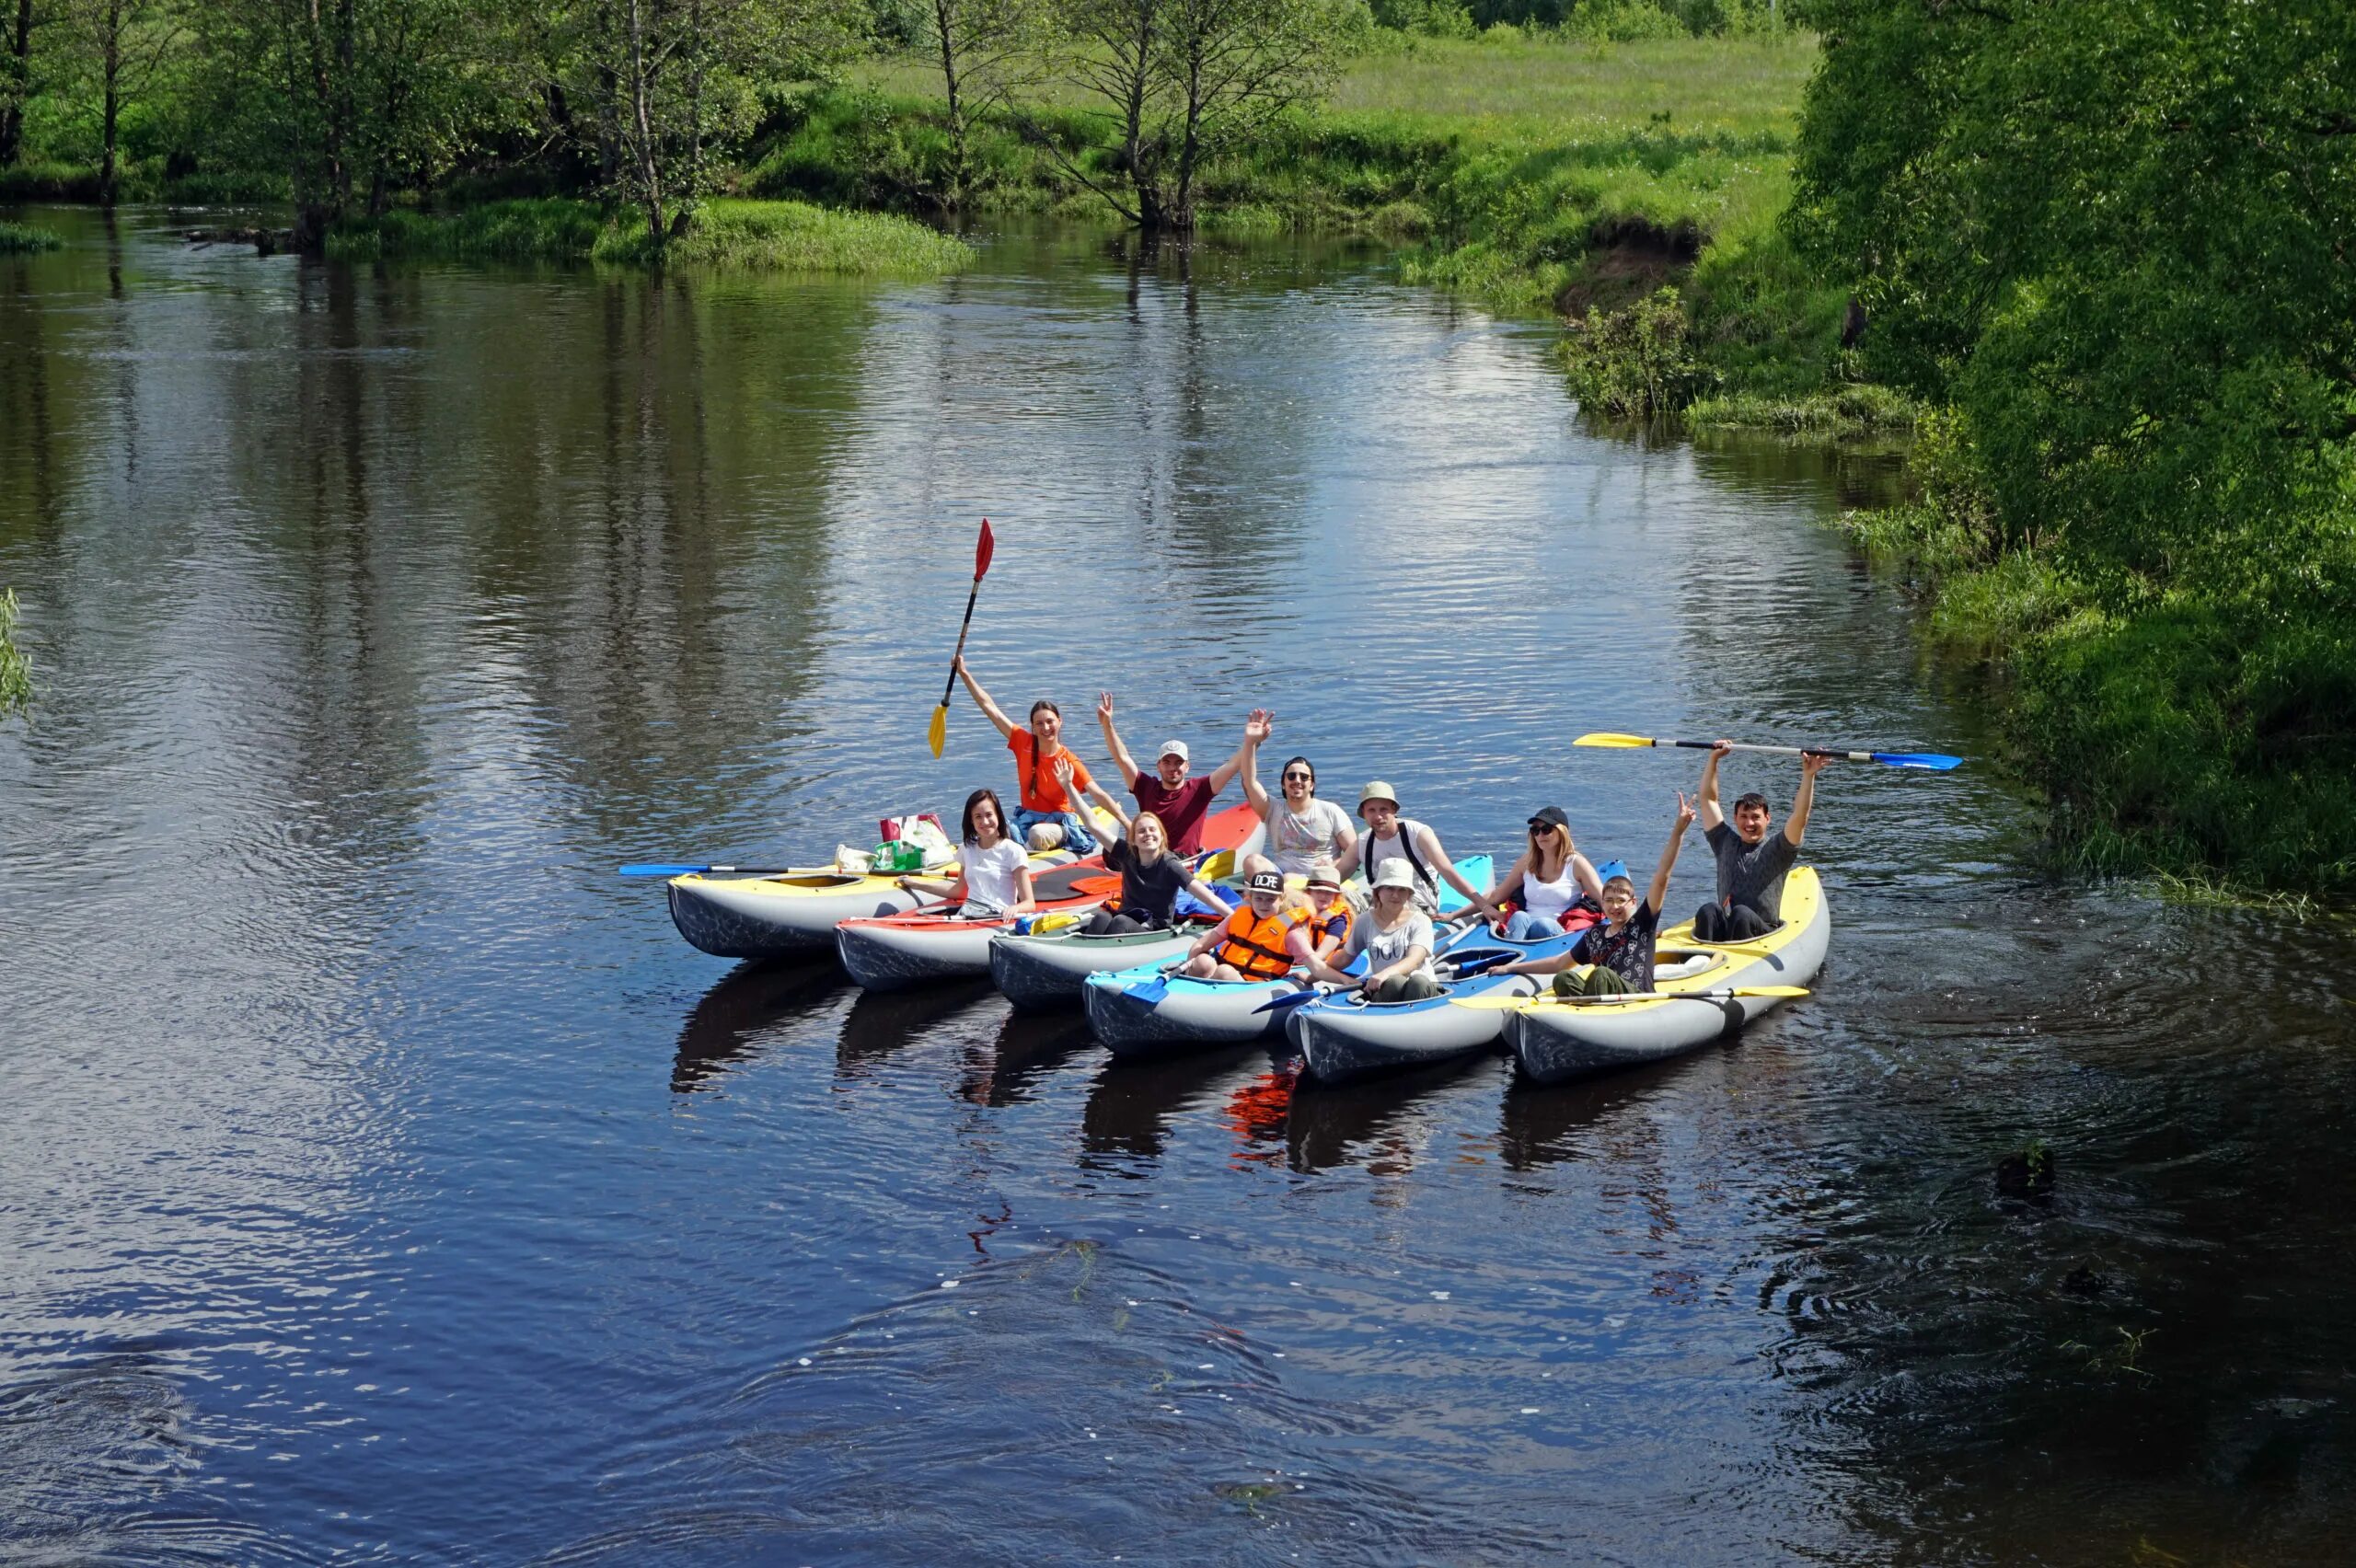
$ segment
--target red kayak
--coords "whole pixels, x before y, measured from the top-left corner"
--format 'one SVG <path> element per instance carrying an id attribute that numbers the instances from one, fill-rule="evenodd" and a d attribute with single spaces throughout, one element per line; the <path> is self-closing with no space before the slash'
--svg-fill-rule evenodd
<path id="1" fill-rule="evenodd" d="M 873 990 L 892 990 L 950 979 L 987 977 L 991 938 L 1014 928 L 1018 917 L 968 919 L 950 912 L 944 904 L 905 915 L 844 920 L 835 929 L 840 963 L 858 984 Z M 1036 913 L 1085 910 L 1120 894 L 1121 876 L 1104 867 L 1100 857 L 1092 858 L 1033 874 Z M 1262 827 L 1258 817 L 1248 804 L 1240 804 L 1210 815 L 1202 825 L 1206 851 L 1240 848 Z"/>

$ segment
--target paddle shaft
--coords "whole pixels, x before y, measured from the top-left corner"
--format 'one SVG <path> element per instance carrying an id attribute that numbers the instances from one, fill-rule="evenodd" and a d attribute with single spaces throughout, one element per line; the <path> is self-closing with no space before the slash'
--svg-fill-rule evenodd
<path id="1" fill-rule="evenodd" d="M 959 636 L 940 706 L 945 709 L 953 693 L 957 674 L 957 663 L 962 658 L 962 651 L 968 633 L 983 575 L 978 571 L 974 578 Z"/>
<path id="2" fill-rule="evenodd" d="M 760 875 L 782 874 L 809 869 L 780 866 L 695 865 L 663 863 L 637 863 L 619 867 L 618 874 L 628 877 L 670 877 L 720 873 L 724 874 Z"/>
<path id="3" fill-rule="evenodd" d="M 1807 756 L 1826 756 L 1852 762 L 1870 762 L 1877 760 L 1875 753 L 1865 751 L 1851 751 L 1827 747 L 1815 747 L 1744 743 L 1730 743 L 1728 749 L 1735 751 Z M 1718 743 L 1691 740 L 1656 741 L 1652 744 L 1708 751 L 1715 750 Z"/>

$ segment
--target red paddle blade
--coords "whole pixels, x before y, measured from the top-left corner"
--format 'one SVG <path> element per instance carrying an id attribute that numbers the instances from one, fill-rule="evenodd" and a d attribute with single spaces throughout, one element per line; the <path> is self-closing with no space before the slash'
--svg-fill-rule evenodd
<path id="1" fill-rule="evenodd" d="M 977 582 L 986 573 L 993 558 L 994 540 L 988 521 L 986 517 L 982 522 L 976 550 L 975 577 Z"/>

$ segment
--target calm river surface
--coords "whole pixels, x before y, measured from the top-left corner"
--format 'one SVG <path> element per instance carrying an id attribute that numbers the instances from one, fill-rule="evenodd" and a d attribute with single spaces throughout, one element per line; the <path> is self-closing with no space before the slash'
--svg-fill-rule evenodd
<path id="1" fill-rule="evenodd" d="M 953 803 L 1012 767 L 962 696 L 939 764 L 923 747 L 984 514 L 999 531 L 969 656 L 1008 706 L 1054 694 L 1094 761 L 1091 698 L 1111 684 L 1133 748 L 1176 732 L 1218 757 L 1258 702 L 1345 803 L 1380 775 L 1459 851 L 1510 847 L 1536 805 L 1565 804 L 1585 846 L 1651 862 L 1692 755 L 1572 751 L 1591 727 L 1993 752 L 2003 739 L 1819 520 L 1885 476 L 1807 454 L 1644 445 L 1583 430 L 1548 357 L 1549 335 L 1391 284 L 1376 253 L 1278 248 L 1134 263 L 1101 236 L 1001 237 L 972 276 L 920 287 L 317 265 L 179 244 L 167 213 L 45 213 L 70 248 L 0 263 L 0 582 L 17 587 L 40 686 L 36 722 L 0 732 L 0 1558 L 45 1562 L 2346 1562 L 2356 1532 L 2350 995 L 2335 931 L 2041 881 L 2027 866 L 2031 815 L 1984 766 L 1942 778 L 1837 767 L 1808 836 L 1837 918 L 1819 989 L 1729 1048 L 1564 1092 L 1517 1086 L 1502 1058 L 1342 1093 L 1294 1088 L 1265 1051 L 1116 1072 L 1076 1020 L 1017 1019 L 986 988 L 868 999 L 825 966 L 740 971 L 687 948 L 629 858 L 822 859 L 888 811 Z M 2033 1136 L 2059 1154 L 2050 1208 L 1999 1197 L 1992 1164 Z M 1731 779 L 1788 800 L 1793 770 L 1749 762 Z M 1689 848 L 1671 904 L 1706 895 L 1707 857 Z"/>

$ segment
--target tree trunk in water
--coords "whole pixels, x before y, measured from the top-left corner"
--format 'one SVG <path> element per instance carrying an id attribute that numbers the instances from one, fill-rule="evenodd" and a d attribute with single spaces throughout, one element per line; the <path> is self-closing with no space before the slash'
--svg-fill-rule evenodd
<path id="1" fill-rule="evenodd" d="M 0 70 L 14 89 L 8 105 L 0 109 L 0 168 L 15 165 L 21 151 L 22 122 L 22 98 L 17 96 L 29 89 L 29 48 L 32 20 L 32 0 L 17 0 L 6 58 Z"/>
<path id="2" fill-rule="evenodd" d="M 111 208 L 117 200 L 117 173 L 120 109 L 121 45 L 122 0 L 107 0 L 101 53 L 102 75 L 102 154 L 98 198 L 102 206 Z"/>

